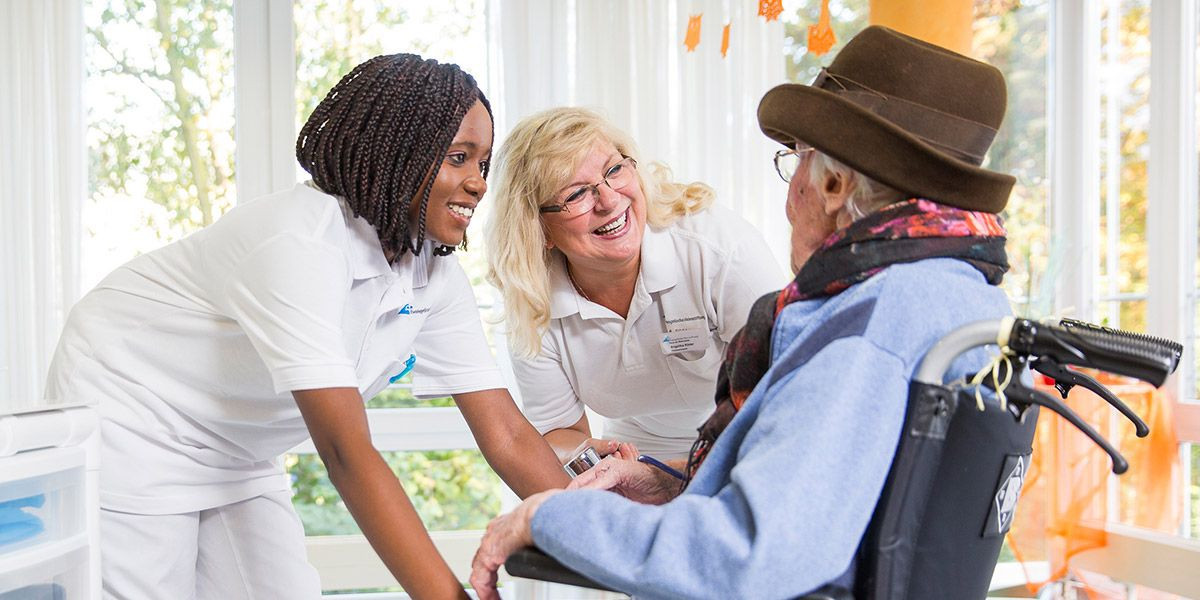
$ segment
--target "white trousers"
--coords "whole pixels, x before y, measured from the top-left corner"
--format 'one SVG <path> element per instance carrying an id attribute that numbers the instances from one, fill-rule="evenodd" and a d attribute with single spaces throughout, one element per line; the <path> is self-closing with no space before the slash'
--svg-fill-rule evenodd
<path id="1" fill-rule="evenodd" d="M 320 578 L 307 560 L 302 526 L 292 506 L 289 492 L 275 492 L 229 505 L 193 513 L 162 515 L 144 515 L 101 510 L 101 564 L 103 598 L 125 600 L 213 600 L 316 599 L 320 597 Z"/>

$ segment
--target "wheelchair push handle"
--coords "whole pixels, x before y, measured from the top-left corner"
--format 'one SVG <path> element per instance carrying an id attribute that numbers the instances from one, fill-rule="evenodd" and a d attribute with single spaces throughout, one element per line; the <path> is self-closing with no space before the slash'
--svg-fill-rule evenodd
<path id="1" fill-rule="evenodd" d="M 1016 319 L 1012 326 L 1007 345 L 1018 354 L 1050 358 L 1060 364 L 1087 367 L 1143 380 L 1158 388 L 1177 367 L 1182 346 L 1169 340 L 1097 326 L 1079 321 L 1065 320 L 1058 325 L 1040 323 L 1026 319 Z"/>

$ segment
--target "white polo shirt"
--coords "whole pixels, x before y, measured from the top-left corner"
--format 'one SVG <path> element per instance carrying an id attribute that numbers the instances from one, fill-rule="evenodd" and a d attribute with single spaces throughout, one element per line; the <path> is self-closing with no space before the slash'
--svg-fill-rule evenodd
<path id="1" fill-rule="evenodd" d="M 412 364 L 417 395 L 434 396 L 505 387 L 483 334 L 469 281 L 455 257 L 434 257 L 428 244 L 418 258 L 406 253 L 394 266 L 387 263 L 374 229 L 337 199 L 303 183 L 293 189 L 239 205 L 212 226 L 130 262 L 113 272 L 72 309 L 48 377 L 47 396 L 98 398 L 102 436 L 101 506 L 118 511 L 158 514 L 198 511 L 288 487 L 277 457 L 309 436 L 291 390 L 354 386 L 369 399 Z"/>
<path id="2" fill-rule="evenodd" d="M 758 231 L 731 210 L 717 206 L 687 217 L 664 229 L 646 227 L 641 250 L 641 269 L 627 319 L 580 296 L 569 282 L 562 257 L 551 269 L 551 321 L 537 358 L 512 358 L 526 416 L 541 433 L 572 425 L 583 415 L 585 405 L 604 417 L 603 437 L 635 443 L 643 452 L 665 459 L 685 458 L 700 425 L 713 410 L 716 379 L 726 345 L 746 321 L 750 307 L 762 294 L 782 288 L 788 281 Z"/>

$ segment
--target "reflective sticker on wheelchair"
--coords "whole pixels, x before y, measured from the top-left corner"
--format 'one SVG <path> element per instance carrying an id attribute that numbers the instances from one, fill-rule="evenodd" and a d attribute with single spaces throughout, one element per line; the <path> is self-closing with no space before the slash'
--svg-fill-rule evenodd
<path id="1" fill-rule="evenodd" d="M 992 504 L 984 528 L 983 537 L 991 537 L 1003 535 L 1008 532 L 1014 518 L 1016 508 L 1028 471 L 1030 455 L 1008 455 L 1005 460 L 1000 479 L 993 494 Z"/>

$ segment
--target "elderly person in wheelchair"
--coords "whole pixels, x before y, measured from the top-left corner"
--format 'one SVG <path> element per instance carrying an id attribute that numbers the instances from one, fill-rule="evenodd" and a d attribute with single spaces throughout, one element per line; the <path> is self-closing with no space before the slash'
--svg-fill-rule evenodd
<path id="1" fill-rule="evenodd" d="M 716 412 L 704 425 L 685 469 L 686 483 L 643 463 L 610 458 L 576 478 L 568 489 L 538 493 L 490 524 L 475 558 L 471 582 L 482 598 L 496 598 L 496 571 L 512 551 L 531 544 L 596 582 L 646 598 L 790 598 L 827 586 L 854 588 L 856 555 L 891 466 L 904 420 L 909 383 L 922 356 L 938 338 L 966 323 L 1007 316 L 1011 308 L 999 284 L 1007 268 L 1004 228 L 998 215 L 1006 205 L 1014 179 L 979 166 L 1004 116 L 1006 97 L 1004 78 L 996 68 L 881 27 L 871 27 L 853 38 L 811 86 L 784 84 L 767 92 L 757 113 L 762 131 L 784 146 L 774 158 L 780 176 L 789 183 L 785 213 L 792 227 L 791 258 L 795 279 L 785 288 L 755 302 L 746 325 L 729 346 L 718 384 Z M 989 361 L 978 348 L 955 360 L 946 377 L 972 375 Z"/>

